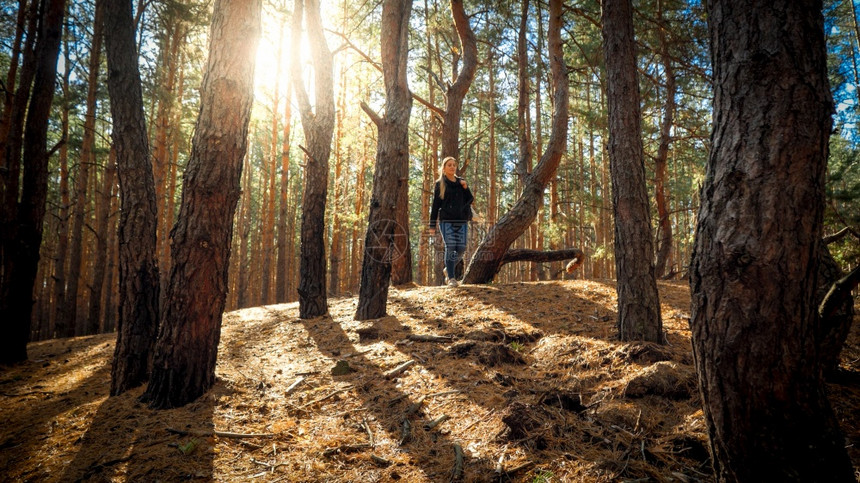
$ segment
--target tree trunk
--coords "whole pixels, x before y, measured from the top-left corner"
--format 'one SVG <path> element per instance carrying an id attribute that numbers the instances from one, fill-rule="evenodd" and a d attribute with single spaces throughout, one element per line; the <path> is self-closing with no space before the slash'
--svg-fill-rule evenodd
<path id="1" fill-rule="evenodd" d="M 664 115 L 660 130 L 660 140 L 655 161 L 655 196 L 658 218 L 658 234 L 655 273 L 656 277 L 663 277 L 672 266 L 673 242 L 672 227 L 669 210 L 666 189 L 668 153 L 671 142 L 671 130 L 674 122 L 676 87 L 676 82 L 672 60 L 670 56 L 662 12 L 662 4 L 658 4 L 658 35 L 666 85 L 666 97 L 664 107 Z"/>
<path id="2" fill-rule="evenodd" d="M 404 255 L 396 251 L 397 244 L 395 238 L 398 234 L 396 216 L 399 206 L 408 203 L 402 196 L 402 185 L 408 183 L 408 177 L 403 175 L 408 166 L 409 153 L 408 136 L 408 127 L 412 104 L 412 100 L 407 81 L 408 35 L 409 18 L 412 5 L 412 0 L 384 0 L 381 31 L 382 59 L 386 92 L 385 116 L 381 118 L 363 104 L 362 106 L 374 121 L 379 131 L 372 197 L 365 240 L 356 321 L 385 317 L 392 260 Z"/>
<path id="3" fill-rule="evenodd" d="M 96 244 L 93 283 L 90 300 L 89 316 L 86 334 L 100 334 L 102 313 L 102 298 L 106 271 L 108 263 L 108 226 L 113 186 L 116 182 L 115 155 L 112 150 L 111 156 L 106 164 L 103 175 L 102 182 L 97 204 L 95 237 L 96 235 Z"/>
<path id="4" fill-rule="evenodd" d="M 246 154 L 243 166 L 245 171 L 242 195 L 241 194 L 242 202 L 240 207 L 239 220 L 236 227 L 239 234 L 239 248 L 237 252 L 239 268 L 237 274 L 237 297 L 236 308 L 244 308 L 249 306 L 249 266 L 250 262 L 248 253 L 250 249 L 251 209 L 251 196 L 252 188 L 250 162 Z"/>
<path id="5" fill-rule="evenodd" d="M 153 408 L 179 407 L 196 399 L 213 385 L 222 318 L 226 299 L 228 270 L 233 218 L 241 190 L 240 183 L 253 95 L 253 77 L 261 18 L 261 0 L 219 0 L 215 3 L 210 37 L 209 58 L 201 90 L 201 106 L 192 143 L 192 151 L 184 178 L 182 199 L 176 225 L 172 231 L 173 257 L 169 284 L 165 293 L 163 319 L 154 355 L 152 377 L 143 398 Z"/>
<path id="6" fill-rule="evenodd" d="M 48 338 L 56 337 L 58 333 L 65 332 L 65 304 L 66 264 L 68 249 L 68 230 L 70 199 L 69 192 L 68 143 L 63 143 L 59 151 L 59 177 L 60 204 L 58 208 L 57 247 L 54 260 L 53 277 L 53 304 Z M 71 64 L 69 43 L 67 39 L 64 43 L 64 52 L 67 67 L 63 74 L 63 85 L 64 103 L 61 116 L 62 139 L 68 139 L 69 131 L 69 111 L 70 87 L 69 83 L 71 71 Z"/>
<path id="7" fill-rule="evenodd" d="M 518 184 L 521 189 L 525 186 L 526 179 L 531 169 L 531 161 L 533 153 L 533 146 L 531 138 L 529 115 L 529 107 L 528 46 L 527 40 L 529 0 L 522 0 L 520 21 L 517 48 L 518 93 L 517 97 L 518 101 L 517 116 L 518 156 L 515 168 Z"/>
<path id="8" fill-rule="evenodd" d="M 474 79 L 477 68 L 477 41 L 464 9 L 463 0 L 450 0 L 452 15 L 456 30 L 461 44 L 462 60 L 462 67 L 456 74 L 456 79 L 448 88 L 445 94 L 446 101 L 441 138 L 441 158 L 452 156 L 459 160 L 459 142 L 460 122 L 464 98 Z"/>
<path id="9" fill-rule="evenodd" d="M 713 142 L 704 183 L 691 268 L 692 315 L 691 322 L 694 355 L 711 443 L 715 473 L 719 481 L 757 481 L 854 482 L 854 476 L 834 414 L 827 399 L 818 349 L 818 317 L 815 296 L 824 203 L 824 183 L 833 106 L 828 85 L 822 1 L 772 3 L 760 0 L 746 3 L 742 8 L 731 2 L 716 0 L 707 5 L 715 84 Z"/>
<path id="10" fill-rule="evenodd" d="M 118 231 L 119 257 L 119 314 L 117 324 L 117 339 L 111 373 L 111 395 L 118 395 L 143 383 L 147 379 L 159 320 L 159 278 L 156 249 L 157 218 L 154 179 L 150 162 L 134 28 L 131 1 L 106 1 L 104 14 L 106 51 L 108 66 L 108 86 L 113 124 L 113 146 L 116 151 L 117 172 L 120 186 L 121 205 Z"/>
<path id="11" fill-rule="evenodd" d="M 88 192 L 91 170 L 95 165 L 95 124 L 96 118 L 98 82 L 101 59 L 103 1 L 98 1 L 96 5 L 88 67 L 86 109 L 80 159 L 75 186 L 75 200 L 71 231 L 71 242 L 69 250 L 69 269 L 67 283 L 64 331 L 60 336 L 86 335 L 86 322 L 89 316 L 85 313 L 79 317 L 78 308 L 83 306 L 78 302 L 82 297 L 78 290 L 82 283 L 86 285 L 85 275 L 87 259 L 83 257 L 84 241 L 84 226 L 90 224 L 84 219 L 88 217 Z"/>
<path id="12" fill-rule="evenodd" d="M 622 341 L 640 340 L 661 343 L 663 338 L 659 300 L 654 272 L 649 203 L 645 182 L 644 155 L 641 138 L 639 96 L 634 43 L 632 7 L 629 0 L 603 0 L 603 35 L 606 64 L 609 108 L 609 151 L 615 221 L 615 259 L 618 300 L 618 313 L 617 326 Z"/>
<path id="13" fill-rule="evenodd" d="M 285 303 L 289 298 L 287 290 L 289 277 L 293 270 L 292 260 L 288 258 L 288 248 L 293 235 L 288 229 L 288 218 L 289 214 L 288 203 L 289 199 L 288 195 L 290 179 L 290 142 L 292 107 L 292 83 L 288 81 L 285 105 L 284 124 L 282 138 L 282 146 L 280 155 L 281 163 L 280 198 L 277 237 L 278 237 L 276 267 L 275 273 L 276 279 L 276 303 Z"/>
<path id="14" fill-rule="evenodd" d="M 2 216 L 3 243 L 0 247 L 0 317 L 4 334 L 0 341 L 0 365 L 26 361 L 33 304 L 33 291 L 38 265 L 47 195 L 48 167 L 47 130 L 54 92 L 65 5 L 65 0 L 51 0 L 46 2 L 40 25 L 34 62 L 35 69 L 30 100 L 23 131 L 23 143 L 18 139 L 11 139 L 14 149 L 7 152 L 6 166 L 16 177 L 15 181 L 4 185 Z M 20 202 L 5 204 L 18 198 L 17 177 L 22 165 Z M 9 137 L 22 133 L 13 116 Z M 22 156 L 20 149 L 23 144 Z"/>
<path id="15" fill-rule="evenodd" d="M 345 84 L 345 72 L 341 67 L 340 76 L 341 89 L 338 100 L 336 120 L 335 150 L 334 154 L 335 160 L 333 187 L 333 204 L 331 228 L 331 248 L 329 254 L 329 274 L 328 289 L 330 295 L 338 295 L 340 291 L 340 275 L 342 259 L 342 232 L 340 216 L 340 208 L 343 196 L 342 189 L 342 173 L 343 161 L 342 157 L 343 123 L 346 91 Z"/>
<path id="16" fill-rule="evenodd" d="M 552 131 L 546 150 L 541 157 L 540 161 L 526 181 L 522 194 L 514 205 L 489 231 L 475 252 L 466 271 L 463 283 L 487 283 L 491 282 L 501 266 L 502 260 L 510 245 L 529 227 L 536 217 L 543 198 L 543 193 L 550 180 L 554 177 L 566 145 L 568 125 L 569 85 L 567 68 L 564 62 L 561 39 L 562 9 L 561 0 L 551 0 L 550 5 L 550 12 L 548 36 L 548 45 L 552 75 L 554 101 L 553 106 Z"/>
<path id="17" fill-rule="evenodd" d="M 301 237 L 300 280 L 298 291 L 300 318 L 307 319 L 327 314 L 325 239 L 325 215 L 329 161 L 334 123 L 334 106 L 332 68 L 332 55 L 328 49 L 321 25 L 319 0 L 305 0 L 309 8 L 303 9 L 304 0 L 296 0 L 294 19 L 294 40 L 293 83 L 301 114 L 303 128 L 307 142 L 307 163 L 302 206 Z M 315 80 L 314 84 L 315 102 L 312 106 L 303 82 L 300 67 L 300 55 L 294 54 L 301 44 L 295 36 L 301 33 L 301 22 L 303 10 L 314 61 Z"/>

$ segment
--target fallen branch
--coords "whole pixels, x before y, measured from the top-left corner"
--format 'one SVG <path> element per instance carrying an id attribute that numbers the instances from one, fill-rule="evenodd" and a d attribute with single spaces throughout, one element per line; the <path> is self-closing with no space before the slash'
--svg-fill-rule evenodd
<path id="1" fill-rule="evenodd" d="M 333 397 L 338 394 L 352 389 L 352 386 L 347 387 L 336 390 L 329 394 L 321 398 L 314 400 L 303 405 L 298 408 L 302 409 L 304 408 L 324 401 Z"/>
<path id="2" fill-rule="evenodd" d="M 305 376 L 301 376 L 287 388 L 285 392 L 285 396 L 289 395 L 305 380 Z"/>
<path id="3" fill-rule="evenodd" d="M 449 336 L 444 336 L 425 334 L 411 334 L 406 338 L 409 340 L 419 342 L 449 342 L 453 340 L 453 337 Z"/>
<path id="4" fill-rule="evenodd" d="M 567 268 L 569 273 L 579 267 L 584 260 L 585 256 L 581 249 L 574 248 L 546 251 L 524 249 L 509 249 L 502 258 L 500 266 L 513 262 L 523 261 L 538 262 L 542 263 L 547 262 L 561 261 L 573 259 L 574 265 Z"/>
<path id="5" fill-rule="evenodd" d="M 407 370 L 407 369 L 416 362 L 413 360 L 409 360 L 386 372 L 383 376 L 387 379 L 390 379 L 394 377 L 399 375 Z"/>
<path id="6" fill-rule="evenodd" d="M 236 439 L 249 438 L 272 437 L 275 435 L 269 433 L 238 433 L 214 430 L 210 431 L 187 431 L 168 427 L 166 429 L 168 432 L 182 436 L 196 436 L 203 437 L 216 436 L 224 438 L 238 438 Z"/>
<path id="7" fill-rule="evenodd" d="M 425 430 L 429 431 L 433 429 L 444 422 L 451 418 L 447 415 L 443 415 L 431 421 L 430 421 L 423 426 Z"/>
<path id="8" fill-rule="evenodd" d="M 475 425 L 486 420 L 495 413 L 495 408 L 492 408 L 487 414 L 471 423 L 465 428 L 460 432 L 462 433 L 470 429 Z"/>
<path id="9" fill-rule="evenodd" d="M 369 442 L 371 447 L 375 447 L 375 441 L 374 436 L 370 428 L 366 418 L 363 418 L 363 426 L 367 433 L 369 438 Z"/>
<path id="10" fill-rule="evenodd" d="M 504 471 L 505 475 L 512 476 L 521 471 L 534 465 L 534 463 L 530 461 L 528 461 L 524 463 L 509 470 Z"/>
<path id="11" fill-rule="evenodd" d="M 464 455 L 462 448 L 459 444 L 454 444 L 455 461 L 452 469 L 451 478 L 449 481 L 459 481 L 463 477 Z"/>
<path id="12" fill-rule="evenodd" d="M 251 462 L 260 465 L 264 466 L 273 471 L 279 467 L 282 466 L 288 466 L 288 464 L 286 463 L 280 463 L 272 464 L 251 458 Z"/>
<path id="13" fill-rule="evenodd" d="M 380 466 L 386 467 L 391 465 L 392 463 L 391 461 L 376 455 L 371 454 L 371 460 L 376 464 Z"/>
<path id="14" fill-rule="evenodd" d="M 339 453 L 355 452 L 371 448 L 370 444 L 358 444 L 352 445 L 348 444 L 344 444 L 333 448 L 326 449 L 323 453 L 324 456 L 330 456 Z"/>
<path id="15" fill-rule="evenodd" d="M 400 440 L 398 444 L 402 446 L 402 445 L 411 440 L 412 436 L 411 428 L 411 424 L 408 419 L 404 419 L 402 423 L 401 430 L 401 436 Z"/>

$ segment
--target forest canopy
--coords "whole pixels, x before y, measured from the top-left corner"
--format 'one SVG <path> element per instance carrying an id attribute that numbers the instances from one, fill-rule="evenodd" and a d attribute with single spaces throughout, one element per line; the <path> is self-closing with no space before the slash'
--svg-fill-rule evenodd
<path id="1" fill-rule="evenodd" d="M 94 1 L 68 1 L 48 130 L 49 159 L 47 205 L 35 296 L 33 340 L 55 336 L 59 318 L 68 335 L 113 329 L 116 315 L 118 188 L 111 155 L 111 124 L 104 54 L 93 60 Z M 291 32 L 293 1 L 263 1 L 262 30 L 257 53 L 253 107 L 240 198 L 234 222 L 227 309 L 296 300 L 299 281 L 299 225 L 305 174 L 304 135 L 289 73 L 291 58 L 298 56 L 306 86 L 312 91 L 311 49 L 306 38 L 294 49 Z M 659 277 L 682 278 L 687 273 L 710 138 L 712 84 L 705 11 L 700 1 L 639 1 L 634 12 L 646 173 Z M 519 5 L 467 0 L 464 6 L 477 41 L 478 63 L 475 77 L 464 99 L 459 138 L 460 163 L 475 195 L 475 210 L 484 216 L 471 232 L 470 250 L 515 201 L 548 141 L 552 104 L 546 28 L 547 4 L 532 1 L 524 11 Z M 607 105 L 599 1 L 582 1 L 564 5 L 562 40 L 570 86 L 568 143 L 554 179 L 547 189 L 536 221 L 511 247 L 540 250 L 576 247 L 586 252 L 584 263 L 574 275 L 565 274 L 562 263 L 514 262 L 502 268 L 496 280 L 513 281 L 567 277 L 614 278 L 613 224 L 607 148 Z M 339 1 L 322 4 L 323 29 L 332 55 L 336 114 L 329 167 L 325 222 L 328 292 L 334 295 L 357 294 L 373 169 L 377 130 L 359 105 L 362 101 L 379 113 L 385 108 L 379 39 L 380 3 Z M 158 1 L 134 5 L 140 70 L 158 208 L 157 256 L 162 279 L 170 272 L 169 234 L 178 216 L 182 177 L 189 159 L 207 51 L 212 2 Z M 435 246 L 426 229 L 433 182 L 438 173 L 440 142 L 439 109 L 444 108 L 444 93 L 463 61 L 448 2 L 429 0 L 413 4 L 409 27 L 408 85 L 415 98 L 409 128 L 409 235 L 414 282 L 424 285 L 437 283 Z M 830 84 L 835 106 L 827 184 L 825 234 L 860 225 L 860 167 L 857 126 L 858 34 L 854 3 L 826 1 L 824 10 Z M 8 109 L 20 61 L 15 49 L 27 44 L 17 27 L 32 3 L 21 0 L 0 6 L 0 69 L 4 74 L 4 108 Z M 829 247 L 843 269 L 858 265 L 856 233 Z M 531 147 L 531 158 L 520 160 L 522 121 Z M 526 42 L 525 59 L 517 49 L 521 31 Z M 519 117 L 518 104 L 524 99 L 526 108 Z M 656 201 L 659 184 L 664 202 Z M 525 80 L 525 99 L 518 91 Z"/>

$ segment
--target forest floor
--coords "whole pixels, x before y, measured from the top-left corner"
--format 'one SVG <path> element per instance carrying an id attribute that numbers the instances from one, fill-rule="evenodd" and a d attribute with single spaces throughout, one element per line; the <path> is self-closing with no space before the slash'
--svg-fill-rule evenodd
<path id="1" fill-rule="evenodd" d="M 32 343 L 29 362 L 0 371 L 0 481 L 277 481 L 298 482 L 449 481 L 455 476 L 465 481 L 561 482 L 678 482 L 713 481 L 707 447 L 707 436 L 695 380 L 688 321 L 690 301 L 687 283 L 660 283 L 662 312 L 669 345 L 618 342 L 615 332 L 615 292 L 613 283 L 596 281 L 561 281 L 478 286 L 401 288 L 390 291 L 388 317 L 366 322 L 353 321 L 356 298 L 330 299 L 330 316 L 301 321 L 296 303 L 244 309 L 224 315 L 215 386 L 197 401 L 176 410 L 152 411 L 137 401 L 144 388 L 108 398 L 114 334 Z M 855 320 L 838 379 L 827 387 L 856 469 L 860 470 L 860 324 Z M 398 374 L 391 370 L 410 361 L 415 361 Z M 426 335 L 438 336 L 438 342 L 420 341 Z"/>

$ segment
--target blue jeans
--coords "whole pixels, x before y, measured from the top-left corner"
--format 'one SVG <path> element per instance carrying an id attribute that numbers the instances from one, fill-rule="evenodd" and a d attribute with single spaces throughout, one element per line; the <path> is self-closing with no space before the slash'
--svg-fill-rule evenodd
<path id="1" fill-rule="evenodd" d="M 440 222 L 439 225 L 442 237 L 445 247 L 445 258 L 446 270 L 448 278 L 452 279 L 456 277 L 456 266 L 465 254 L 468 228 L 467 224 L 444 222 Z"/>

